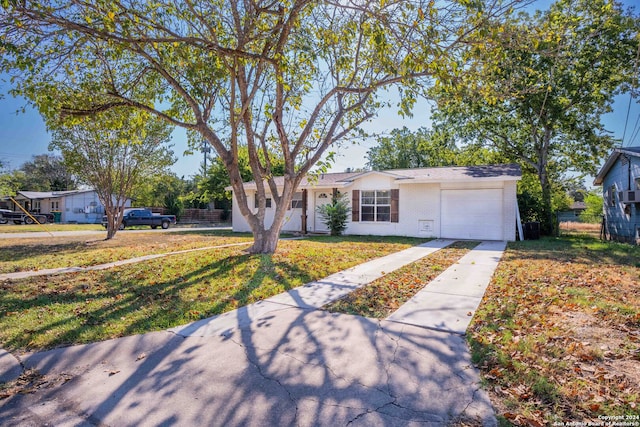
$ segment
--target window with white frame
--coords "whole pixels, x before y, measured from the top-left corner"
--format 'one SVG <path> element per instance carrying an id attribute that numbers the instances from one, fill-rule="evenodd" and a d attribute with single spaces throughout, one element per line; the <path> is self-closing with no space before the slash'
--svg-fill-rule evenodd
<path id="1" fill-rule="evenodd" d="M 379 222 L 390 222 L 391 218 L 391 195 L 389 190 L 377 190 L 373 191 L 361 191 L 361 204 L 360 208 L 361 212 L 361 221 Z"/>
<path id="2" fill-rule="evenodd" d="M 302 209 L 303 205 L 303 201 L 302 192 L 295 192 L 293 196 L 291 203 L 291 209 Z"/>

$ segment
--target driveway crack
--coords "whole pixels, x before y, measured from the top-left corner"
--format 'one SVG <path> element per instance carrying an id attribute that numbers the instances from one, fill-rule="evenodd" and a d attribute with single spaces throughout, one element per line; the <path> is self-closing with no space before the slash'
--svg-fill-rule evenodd
<path id="1" fill-rule="evenodd" d="M 297 424 L 299 409 L 298 402 L 286 385 L 281 382 L 278 378 L 270 376 L 263 369 L 261 364 L 252 357 L 247 346 L 239 342 L 232 338 L 229 340 L 242 348 L 245 354 L 247 360 L 256 370 L 263 379 L 267 381 L 271 381 L 275 383 L 286 392 L 290 400 L 295 407 L 295 412 L 294 416 L 293 423 Z M 255 355 L 256 359 L 260 356 Z M 257 349 L 259 347 L 253 347 Z"/>

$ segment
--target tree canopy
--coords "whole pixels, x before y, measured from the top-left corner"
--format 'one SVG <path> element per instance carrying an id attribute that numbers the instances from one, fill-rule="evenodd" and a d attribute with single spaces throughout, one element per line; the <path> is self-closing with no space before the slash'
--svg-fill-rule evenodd
<path id="1" fill-rule="evenodd" d="M 511 16 L 503 24 L 490 26 L 486 32 L 486 47 L 472 46 L 465 54 L 465 73 L 452 74 L 450 80 L 439 82 L 433 93 L 438 101 L 436 120 L 464 140 L 494 147 L 510 159 L 521 163 L 523 170 L 537 174 L 541 190 L 542 218 L 543 231 L 550 232 L 552 221 L 552 177 L 571 172 L 594 173 L 605 155 L 616 142 L 602 125 L 602 115 L 611 111 L 615 95 L 630 89 L 637 78 L 638 32 L 638 17 L 624 11 L 619 3 L 609 0 L 559 0 L 551 5 L 550 9 L 531 16 L 526 13 Z"/>
<path id="2" fill-rule="evenodd" d="M 47 2 L 8 2 L 0 17 L 5 26 L 0 30 L 3 71 L 13 74 L 14 93 L 31 99 L 45 117 L 89 115 L 124 106 L 148 112 L 172 124 L 186 129 L 195 147 L 205 140 L 213 147 L 227 171 L 240 211 L 254 232 L 253 252 L 274 252 L 290 200 L 302 178 L 315 166 L 329 147 L 355 133 L 363 122 L 373 117 L 387 100 L 379 96 L 380 89 L 398 85 L 401 95 L 400 109 L 408 114 L 417 96 L 447 74 L 469 40 L 475 38 L 488 17 L 495 18 L 509 8 L 497 0 L 437 2 L 426 0 L 384 0 L 364 2 L 237 0 L 131 2 L 60 0 Z M 238 164 L 240 145 L 248 148 L 250 168 L 257 184 L 258 209 L 247 196 Z M 284 187 L 276 188 L 270 151 L 284 160 Z M 276 205 L 272 225 L 265 223 L 267 191 Z"/>
<path id="3" fill-rule="evenodd" d="M 153 175 L 162 172 L 175 161 L 173 153 L 166 144 L 170 138 L 171 129 L 165 122 L 144 113 L 126 108 L 119 108 L 110 110 L 93 117 L 80 120 L 73 125 L 56 127 L 50 147 L 60 150 L 69 169 L 75 173 L 81 180 L 94 188 L 105 209 L 107 217 L 107 239 L 114 237 L 121 222 L 123 210 L 126 200 L 132 196 L 135 186 L 142 183 Z"/>
<path id="4" fill-rule="evenodd" d="M 378 144 L 368 151 L 368 166 L 375 170 L 401 169 L 458 165 L 463 166 L 501 163 L 505 161 L 504 157 L 494 149 L 470 144 L 458 146 L 453 135 L 443 128 L 432 130 L 423 127 L 414 132 L 405 127 L 392 130 L 388 136 L 378 137 Z"/>
<path id="5" fill-rule="evenodd" d="M 73 190 L 77 188 L 77 180 L 64 164 L 64 160 L 61 156 L 53 154 L 42 154 L 33 156 L 31 161 L 27 161 L 19 168 L 24 174 L 24 179 L 21 190 L 40 191 L 58 191 Z"/>

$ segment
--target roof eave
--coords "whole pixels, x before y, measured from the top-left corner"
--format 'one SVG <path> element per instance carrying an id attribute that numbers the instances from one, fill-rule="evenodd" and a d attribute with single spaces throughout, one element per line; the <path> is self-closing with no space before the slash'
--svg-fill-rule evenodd
<path id="1" fill-rule="evenodd" d="M 518 181 L 523 178 L 520 176 L 497 176 L 495 177 L 476 177 L 454 178 L 441 179 L 437 178 L 415 178 L 411 180 L 398 180 L 398 184 L 411 184 L 434 183 L 443 183 L 462 182 L 493 181 Z"/>
<path id="2" fill-rule="evenodd" d="M 615 149 L 613 153 L 609 157 L 599 172 L 594 180 L 593 185 L 599 186 L 603 184 L 604 178 L 608 173 L 612 166 L 614 165 L 621 153 L 620 153 L 619 149 Z"/>

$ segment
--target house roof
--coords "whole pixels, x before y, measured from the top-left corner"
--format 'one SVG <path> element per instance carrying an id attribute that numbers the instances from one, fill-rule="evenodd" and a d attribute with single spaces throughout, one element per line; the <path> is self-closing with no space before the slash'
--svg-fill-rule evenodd
<path id="1" fill-rule="evenodd" d="M 574 201 L 570 207 L 571 210 L 586 210 L 587 208 L 587 206 L 585 202 L 581 201 Z"/>
<path id="2" fill-rule="evenodd" d="M 88 192 L 92 192 L 95 190 L 69 190 L 67 191 L 52 191 L 46 192 L 24 191 L 18 191 L 17 195 L 30 200 L 35 200 L 53 198 L 58 198 L 73 194 L 78 194 Z"/>
<path id="3" fill-rule="evenodd" d="M 500 165 L 468 166 L 440 167 L 408 169 L 400 169 L 380 171 L 327 173 L 316 176 L 309 176 L 304 178 L 299 186 L 300 189 L 311 188 L 345 188 L 355 181 L 371 175 L 385 175 L 400 183 L 406 184 L 436 182 L 482 180 L 519 180 L 522 174 L 520 166 L 516 164 L 502 164 Z M 256 185 L 254 181 L 244 183 L 245 189 L 255 189 Z M 275 177 L 276 186 L 282 186 L 284 182 L 283 177 Z"/>
<path id="4" fill-rule="evenodd" d="M 609 157 L 606 162 L 597 175 L 594 181 L 594 185 L 602 185 L 605 177 L 608 173 L 611 168 L 616 162 L 618 158 L 624 155 L 634 157 L 640 157 L 640 147 L 626 147 L 624 148 L 615 148 Z"/>

